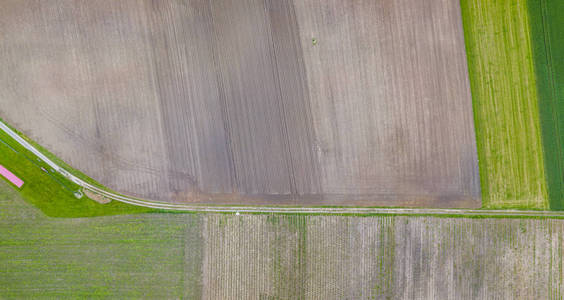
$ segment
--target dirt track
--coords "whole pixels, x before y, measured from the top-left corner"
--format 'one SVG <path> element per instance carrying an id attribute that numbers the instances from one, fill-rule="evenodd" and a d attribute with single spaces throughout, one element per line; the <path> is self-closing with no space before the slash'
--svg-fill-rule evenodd
<path id="1" fill-rule="evenodd" d="M 74 166 L 112 188 L 128 194 L 174 202 L 274 204 L 391 205 L 453 207 L 476 207 L 480 205 L 477 162 L 470 97 L 458 0 L 345 1 L 194 1 L 49 1 L 3 1 L 0 5 L 0 65 L 0 116 Z"/>

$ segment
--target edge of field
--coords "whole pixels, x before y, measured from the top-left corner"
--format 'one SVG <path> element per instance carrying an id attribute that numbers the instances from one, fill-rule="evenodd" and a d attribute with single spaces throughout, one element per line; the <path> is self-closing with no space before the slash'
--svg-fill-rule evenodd
<path id="1" fill-rule="evenodd" d="M 564 218 L 564 213 L 553 213 L 549 211 L 531 210 L 526 211 L 522 210 L 450 209 L 409 208 L 395 207 L 334 207 L 330 206 L 310 207 L 266 206 L 230 206 L 208 205 L 189 205 L 176 210 L 152 209 L 143 206 L 144 202 L 151 204 L 149 200 L 138 199 L 138 205 L 129 205 L 115 200 L 108 204 L 100 204 L 91 200 L 85 205 L 86 201 L 78 200 L 71 196 L 56 198 L 57 194 L 52 195 L 48 185 L 38 184 L 40 188 L 34 190 L 39 198 L 26 199 L 41 210 L 48 216 L 55 217 L 83 217 L 100 216 L 130 213 L 192 213 L 247 214 L 306 215 L 349 216 L 367 217 L 374 216 L 430 216 L 442 218 L 533 218 L 541 219 L 552 218 Z M 39 202 L 46 200 L 56 202 L 57 206 L 53 206 L 48 212 Z M 34 169 L 36 175 L 45 176 L 36 165 Z M 111 208 L 112 204 L 120 207 L 116 209 L 105 210 L 105 208 Z M 92 205 L 97 206 L 97 210 L 89 211 Z M 18 191 L 22 196 L 26 196 L 22 191 Z M 34 154 L 25 149 L 28 155 Z M 42 148 L 40 152 L 47 151 Z M 21 133 L 15 132 L 22 137 Z M 62 179 L 68 180 L 61 175 Z M 5 135 L 4 131 L 0 134 Z M 70 204 L 70 207 L 65 207 Z"/>
<path id="2" fill-rule="evenodd" d="M 564 1 L 529 0 L 528 4 L 532 35 L 533 55 L 537 81 L 537 86 L 542 134 L 543 147 L 545 158 L 545 168 L 550 208 L 554 210 L 564 210 L 564 152 L 563 148 L 564 106 L 564 51 L 564 38 L 553 35 L 564 30 Z"/>
<path id="3" fill-rule="evenodd" d="M 101 216 L 121 214 L 141 213 L 145 212 L 154 211 L 144 207 L 136 206 L 116 201 L 112 201 L 106 204 L 99 203 L 84 195 L 79 200 L 74 196 L 74 192 L 81 190 L 79 186 L 53 170 L 43 162 L 37 160 L 35 155 L 17 143 L 9 136 L 4 131 L 0 131 L 0 162 L 7 168 L 23 180 L 25 184 L 19 189 L 13 187 L 22 197 L 26 201 L 38 208 L 46 215 L 52 217 L 68 217 L 66 218 Z M 18 132 L 19 136 L 24 136 Z"/>

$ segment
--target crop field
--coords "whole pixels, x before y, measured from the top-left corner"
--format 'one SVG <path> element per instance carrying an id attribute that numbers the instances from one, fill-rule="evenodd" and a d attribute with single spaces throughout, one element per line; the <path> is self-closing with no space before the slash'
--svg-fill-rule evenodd
<path id="1" fill-rule="evenodd" d="M 410 217 L 363 217 L 258 215 L 182 214 L 148 214 L 71 219 L 49 218 L 23 200 L 7 183 L 0 183 L 0 298 L 82 298 L 86 297 L 184 299 L 344 299 L 391 298 L 398 299 L 431 298 L 438 299 L 497 298 L 560 299 L 563 295 L 563 272 L 564 220 L 534 219 L 485 219 Z"/>
<path id="2" fill-rule="evenodd" d="M 0 299 L 58 298 L 57 299 L 100 297 L 113 298 L 192 299 L 199 293 L 198 280 L 200 275 L 201 243 L 199 228 L 199 219 L 198 215 L 152 214 L 132 215 L 113 217 L 75 219 L 49 218 L 25 201 L 6 183 L 0 181 L 0 267 Z"/>
<path id="3" fill-rule="evenodd" d="M 537 90 L 531 40 L 531 30 L 527 2 L 506 0 L 496 1 L 462 0 L 461 4 L 468 60 L 468 65 L 473 97 L 478 154 L 479 160 L 483 207 L 492 208 L 524 208 L 545 209 L 549 207 L 542 139 Z M 553 176 L 554 171 L 550 170 L 548 176 Z"/>
<path id="4" fill-rule="evenodd" d="M 0 2 L 0 117 L 66 162 L 109 188 L 133 196 L 182 203 L 468 207 L 480 207 L 480 189 L 470 90 L 459 0 L 312 1 L 237 0 L 143 1 L 12 1 Z"/>
<path id="5" fill-rule="evenodd" d="M 221 299 L 475 299 L 491 298 L 506 299 L 559 299 L 562 295 L 562 254 L 564 222 L 554 220 L 482 219 L 457 219 L 422 217 L 369 217 L 365 218 L 341 217 L 246 216 L 239 218 L 233 216 L 211 215 L 205 218 L 204 235 L 204 249 L 206 260 L 203 269 L 203 291 L 206 298 Z"/>
<path id="6" fill-rule="evenodd" d="M 560 1 L 534 0 L 529 0 L 529 14 L 531 18 L 533 49 L 539 94 L 540 117 L 542 127 L 546 175 L 551 209 L 564 209 L 564 39 L 561 34 L 564 27 L 564 2 Z"/>

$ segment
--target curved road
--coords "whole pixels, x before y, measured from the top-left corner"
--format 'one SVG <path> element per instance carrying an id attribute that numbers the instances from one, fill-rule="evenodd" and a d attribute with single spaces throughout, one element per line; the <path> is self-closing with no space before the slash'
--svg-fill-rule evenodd
<path id="1" fill-rule="evenodd" d="M 399 215 L 431 215 L 435 216 L 448 215 L 481 216 L 533 217 L 564 217 L 564 212 L 544 211 L 497 210 L 440 209 L 412 208 L 378 208 L 344 207 L 327 208 L 321 207 L 284 207 L 262 206 L 215 206 L 195 205 L 175 204 L 145 199 L 141 199 L 118 194 L 94 186 L 77 177 L 51 160 L 35 147 L 28 142 L 13 130 L 0 120 L 0 129 L 5 132 L 22 146 L 30 151 L 56 171 L 83 188 L 110 199 L 134 205 L 156 209 L 191 212 L 264 213 L 314 214 L 334 214 L 338 215 L 347 214 L 358 214 L 365 215 L 376 214 Z"/>

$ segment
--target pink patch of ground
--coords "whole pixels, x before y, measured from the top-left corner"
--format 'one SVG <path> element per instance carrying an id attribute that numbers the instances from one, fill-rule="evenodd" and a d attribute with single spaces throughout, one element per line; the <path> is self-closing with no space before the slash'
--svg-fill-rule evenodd
<path id="1" fill-rule="evenodd" d="M 21 188 L 24 183 L 21 179 L 16 176 L 4 167 L 1 164 L 0 167 L 0 175 L 1 175 L 7 179 L 19 188 Z"/>

